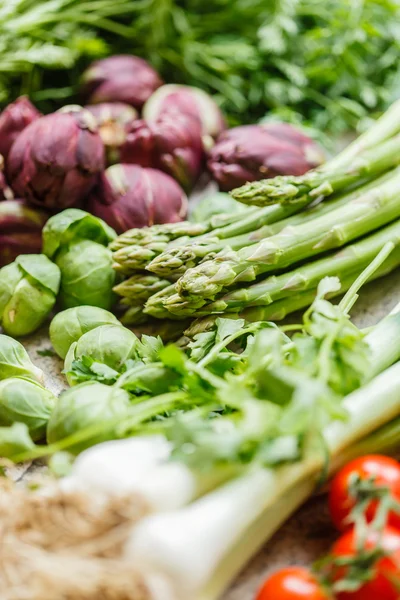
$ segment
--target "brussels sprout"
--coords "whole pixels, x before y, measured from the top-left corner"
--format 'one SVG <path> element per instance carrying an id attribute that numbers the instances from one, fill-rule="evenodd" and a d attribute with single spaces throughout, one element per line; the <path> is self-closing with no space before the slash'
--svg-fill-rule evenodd
<path id="1" fill-rule="evenodd" d="M 112 252 L 98 243 L 86 240 L 60 250 L 56 258 L 56 262 L 61 271 L 61 278 L 60 301 L 63 308 L 67 308 L 84 305 L 89 305 L 109 309 L 115 301 L 115 295 L 112 289 L 115 284 L 116 273 L 112 267 Z"/>
<path id="2" fill-rule="evenodd" d="M 44 437 L 48 420 L 56 403 L 56 398 L 51 392 L 35 382 L 26 379 L 22 377 L 14 377 L 0 381 L 0 426 L 9 426 L 16 422 L 24 423 L 28 427 L 32 440 L 39 440 Z"/>
<path id="3" fill-rule="evenodd" d="M 5 332 L 16 337 L 30 334 L 36 330 L 45 320 L 55 304 L 60 284 L 60 269 L 44 255 L 20 255 L 14 262 L 0 269 L 0 322 Z"/>
<path id="4" fill-rule="evenodd" d="M 73 343 L 70 347 L 65 360 L 65 371 L 69 385 L 74 385 L 79 382 L 79 378 L 74 371 L 74 361 L 79 361 L 86 357 L 119 373 L 128 360 L 137 358 L 137 351 L 140 343 L 137 337 L 130 330 L 119 325 L 104 325 L 89 331 L 80 337 L 78 341 Z"/>
<path id="5" fill-rule="evenodd" d="M 50 418 L 47 429 L 47 440 L 50 444 L 58 442 L 67 437 L 89 428 L 89 430 L 99 428 L 96 432 L 68 447 L 68 451 L 76 454 L 95 444 L 117 438 L 116 430 L 118 422 L 123 421 L 128 415 L 131 407 L 129 394 L 124 390 L 107 386 L 97 382 L 85 382 L 62 393 Z"/>
<path id="6" fill-rule="evenodd" d="M 34 449 L 35 445 L 30 436 L 28 427 L 22 423 L 15 423 L 11 426 L 7 427 L 0 427 L 0 458 L 11 458 L 21 453 Z"/>
<path id="7" fill-rule="evenodd" d="M 57 314 L 53 319 L 50 325 L 50 339 L 57 354 L 64 359 L 72 343 L 77 341 L 84 334 L 102 325 L 119 325 L 118 319 L 110 312 L 94 306 L 79 306 L 68 309 Z"/>
<path id="8" fill-rule="evenodd" d="M 16 340 L 8 336 L 0 334 L 0 380 L 12 377 L 22 376 L 26 379 L 31 379 L 43 385 L 44 379 L 43 371 L 34 365 L 31 361 L 28 354 L 22 344 Z"/>
<path id="9" fill-rule="evenodd" d="M 85 240 L 90 240 L 106 247 L 116 236 L 115 231 L 100 219 L 82 210 L 71 208 L 63 211 L 50 218 L 47 222 L 43 230 L 43 253 L 53 260 L 59 250 L 74 243 Z"/>

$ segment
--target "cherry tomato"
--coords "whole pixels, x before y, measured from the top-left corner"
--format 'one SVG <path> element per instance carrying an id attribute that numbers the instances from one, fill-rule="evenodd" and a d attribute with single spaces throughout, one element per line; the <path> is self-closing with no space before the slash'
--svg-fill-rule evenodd
<path id="1" fill-rule="evenodd" d="M 357 591 L 349 592 L 337 592 L 335 596 L 337 600 L 399 600 L 400 566 L 400 531 L 392 527 L 387 526 L 383 532 L 371 531 L 367 536 L 364 549 L 369 550 L 379 547 L 383 548 L 388 555 L 378 559 L 373 568 L 374 575 L 372 579 L 362 585 Z M 344 533 L 340 539 L 333 545 L 332 554 L 335 557 L 357 557 L 355 528 Z M 337 574 L 339 579 L 345 572 L 345 567 L 341 567 Z"/>
<path id="2" fill-rule="evenodd" d="M 259 591 L 256 600 L 327 600 L 327 597 L 313 575 L 308 569 L 300 567 L 289 567 L 278 571 L 268 578 Z"/>
<path id="3" fill-rule="evenodd" d="M 349 515 L 355 504 L 355 500 L 350 494 L 349 489 L 352 478 L 357 477 L 361 480 L 373 480 L 376 486 L 389 488 L 388 489 L 393 499 L 400 502 L 400 466 L 398 462 L 391 458 L 378 455 L 369 455 L 354 460 L 350 462 L 343 468 L 339 472 L 333 480 L 330 487 L 329 502 L 329 507 L 332 520 L 334 524 L 339 530 L 343 531 L 352 525 L 347 520 Z M 374 518 L 378 500 L 371 500 L 368 506 L 366 513 L 367 520 L 370 522 Z M 389 512 L 388 524 L 400 528 L 400 514 L 393 512 Z"/>

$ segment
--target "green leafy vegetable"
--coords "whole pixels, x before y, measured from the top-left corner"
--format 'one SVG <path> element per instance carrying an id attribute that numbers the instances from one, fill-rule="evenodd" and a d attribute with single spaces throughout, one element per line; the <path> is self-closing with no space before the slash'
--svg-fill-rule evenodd
<path id="1" fill-rule="evenodd" d="M 29 451 L 34 449 L 35 445 L 30 436 L 28 426 L 20 421 L 8 427 L 0 427 L 0 458 L 11 458 L 23 452 Z"/>
<path id="2" fill-rule="evenodd" d="M 14 262 L 0 269 L 0 322 L 5 332 L 15 337 L 27 335 L 34 332 L 45 320 L 55 304 L 60 284 L 60 269 L 44 255 L 20 255 Z"/>
<path id="3" fill-rule="evenodd" d="M 129 394 L 123 390 L 104 385 L 98 382 L 89 381 L 76 386 L 62 393 L 51 415 L 47 429 L 47 440 L 50 445 L 85 429 L 95 428 L 95 432 L 85 440 L 78 442 L 67 449 L 72 453 L 78 453 L 90 446 L 117 437 L 116 431 L 118 424 L 123 422 L 129 416 L 130 404 Z M 100 431 L 96 431 L 97 427 Z"/>
<path id="4" fill-rule="evenodd" d="M 43 439 L 45 433 L 48 420 L 56 403 L 56 399 L 54 395 L 39 384 L 21 377 L 14 377 L 3 380 L 0 384 L 0 426 L 6 426 L 11 425 L 16 422 L 23 423 L 28 427 L 31 437 L 34 441 Z"/>
<path id="5" fill-rule="evenodd" d="M 48 108 L 62 102 L 76 90 L 76 64 L 107 53 L 134 53 L 151 61 L 166 81 L 198 86 L 214 94 L 232 123 L 253 122 L 268 112 L 286 121 L 310 122 L 318 129 L 339 132 L 353 127 L 372 110 L 379 110 L 398 93 L 399 6 L 391 0 L 373 0 L 350 3 L 346 0 L 287 0 L 266 2 L 259 0 L 243 1 L 211 0 L 206 4 L 200 0 L 141 1 L 123 0 L 113 5 L 107 0 L 98 0 L 93 11 L 92 3 L 75 0 L 43 0 L 39 7 L 30 0 L 4 2 L 0 7 L 0 34 L 4 42 L 0 52 L 0 102 L 25 92 Z M 55 69 L 71 70 L 68 75 Z"/>
<path id="6" fill-rule="evenodd" d="M 11 337 L 0 334 L 0 381 L 7 378 L 21 376 L 27 379 L 31 379 L 42 384 L 44 381 L 44 375 L 42 371 L 32 363 L 27 352 L 21 343 Z"/>
<path id="7" fill-rule="evenodd" d="M 113 304 L 116 299 L 112 290 L 115 283 L 116 274 L 112 267 L 112 260 L 111 251 L 102 245 L 91 241 L 85 240 L 64 248 L 57 253 L 56 262 L 61 272 L 60 302 L 64 308 L 69 308 L 82 305 L 96 306 L 108 310 Z"/>
<path id="8" fill-rule="evenodd" d="M 59 312 L 53 319 L 50 325 L 49 335 L 54 348 L 58 355 L 64 359 L 72 343 L 77 341 L 85 333 L 102 325 L 113 324 L 117 325 L 119 323 L 117 318 L 111 313 L 101 308 L 93 306 L 78 306 Z"/>

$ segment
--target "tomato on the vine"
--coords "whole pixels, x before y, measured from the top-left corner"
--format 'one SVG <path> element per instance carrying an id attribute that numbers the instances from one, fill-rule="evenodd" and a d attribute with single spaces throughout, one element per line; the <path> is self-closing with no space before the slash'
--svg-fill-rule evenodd
<path id="1" fill-rule="evenodd" d="M 260 589 L 255 600 L 328 600 L 322 588 L 310 570 L 302 567 L 289 567 L 278 571 L 268 578 Z"/>
<path id="2" fill-rule="evenodd" d="M 337 567 L 334 579 L 338 582 L 344 578 L 348 579 L 353 565 L 353 571 L 352 582 L 360 578 L 360 587 L 352 591 L 336 591 L 334 598 L 338 600 L 398 600 L 400 596 L 399 588 L 400 580 L 400 531 L 395 528 L 388 526 L 381 532 L 369 530 L 361 552 L 357 546 L 356 529 L 346 531 L 334 545 L 332 551 L 332 559 L 349 559 L 344 566 Z"/>
<path id="3" fill-rule="evenodd" d="M 379 493 L 385 488 L 393 501 L 400 503 L 400 466 L 398 462 L 391 458 L 379 455 L 368 455 L 349 462 L 346 466 L 341 469 L 331 482 L 329 497 L 329 507 L 332 520 L 335 526 L 342 531 L 351 526 L 349 516 L 355 505 L 363 501 L 366 509 L 365 515 L 369 523 L 373 520 L 379 500 Z M 392 510 L 388 515 L 388 524 L 400 528 L 400 514 Z M 371 491 L 368 496 L 368 485 Z"/>

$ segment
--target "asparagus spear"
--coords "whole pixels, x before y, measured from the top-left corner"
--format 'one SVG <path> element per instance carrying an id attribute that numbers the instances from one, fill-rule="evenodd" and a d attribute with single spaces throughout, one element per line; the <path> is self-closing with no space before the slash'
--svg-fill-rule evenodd
<path id="1" fill-rule="evenodd" d="M 188 221 L 183 222 L 155 225 L 148 227 L 131 229 L 118 236 L 110 245 L 110 249 L 114 252 L 126 247 L 133 245 L 138 245 L 144 247 L 148 246 L 156 241 L 160 243 L 164 242 L 167 243 L 182 236 L 189 237 L 204 234 L 208 229 L 207 225 L 196 223 L 192 223 Z"/>
<path id="2" fill-rule="evenodd" d="M 223 290 L 243 281 L 253 281 L 261 274 L 275 272 L 292 264 L 312 257 L 330 249 L 343 246 L 348 242 L 364 235 L 400 217 L 400 204 L 398 200 L 400 189 L 400 168 L 397 168 L 390 179 L 385 180 L 379 187 L 370 189 L 364 194 L 343 206 L 309 222 L 295 226 L 255 245 L 236 252 L 228 250 L 188 271 L 176 282 L 176 291 L 183 297 L 194 297 L 195 301 L 200 297 L 214 299 Z"/>
<path id="3" fill-rule="evenodd" d="M 239 312 L 225 313 L 223 318 L 236 319 L 244 319 L 248 322 L 271 321 L 275 322 L 283 320 L 289 315 L 310 306 L 314 300 L 316 295 L 316 287 L 314 288 L 296 292 L 287 297 L 275 301 L 270 305 L 250 307 Z M 207 316 L 195 319 L 184 331 L 184 337 L 190 339 L 197 335 L 211 330 L 215 327 L 215 323 L 220 315 L 216 314 L 212 314 Z M 369 281 L 372 281 L 388 274 L 398 267 L 400 262 L 397 248 L 388 258 L 383 265 L 379 268 L 370 276 Z M 350 289 L 356 277 L 360 275 L 360 268 L 340 279 L 341 285 L 340 289 L 328 293 L 327 298 L 333 298 L 341 295 L 345 292 Z"/>
<path id="4" fill-rule="evenodd" d="M 114 292 L 128 301 L 122 301 L 122 305 L 139 305 L 145 302 L 151 296 L 171 285 L 171 282 L 165 279 L 161 279 L 155 275 L 138 273 L 123 281 L 113 288 Z"/>
<path id="5" fill-rule="evenodd" d="M 234 199 L 246 204 L 261 206 L 279 203 L 289 203 L 297 201 L 306 195 L 311 199 L 319 197 L 325 197 L 348 186 L 362 178 L 371 178 L 399 164 L 400 135 L 396 136 L 371 147 L 360 154 L 357 154 L 350 159 L 350 150 L 347 149 L 346 160 L 342 160 L 340 155 L 335 159 L 316 169 L 311 170 L 302 176 L 282 176 L 249 183 L 231 192 Z M 378 127 L 378 122 L 374 127 Z"/>
<path id="6" fill-rule="evenodd" d="M 352 245 L 348 246 L 336 253 L 299 267 L 294 271 L 275 276 L 270 276 L 266 280 L 249 287 L 233 291 L 212 303 L 205 306 L 198 311 L 198 315 L 222 312 L 238 312 L 248 307 L 269 305 L 277 300 L 290 296 L 294 293 L 306 291 L 310 289 L 314 290 L 323 276 L 335 276 L 345 280 L 361 272 L 374 258 L 385 244 L 389 242 L 393 243 L 394 250 L 382 267 L 383 272 L 388 266 L 392 270 L 400 264 L 400 219 L 392 224 Z M 168 301 L 164 304 L 168 308 Z"/>
<path id="7" fill-rule="evenodd" d="M 220 252 L 227 246 L 234 250 L 238 250 L 243 247 L 250 246 L 268 237 L 275 235 L 286 228 L 297 224 L 304 223 L 329 212 L 349 202 L 350 196 L 346 194 L 324 203 L 319 204 L 300 213 L 292 215 L 273 224 L 265 225 L 254 231 L 226 239 L 206 238 L 202 240 L 192 239 L 186 244 L 173 247 L 167 246 L 166 250 L 151 260 L 146 269 L 162 277 L 180 276 L 189 268 L 193 268 L 209 255 Z M 352 196 L 359 196 L 362 191 L 356 190 Z"/>
<path id="8" fill-rule="evenodd" d="M 113 251 L 113 268 L 123 275 L 130 275 L 143 268 L 157 256 L 170 247 L 185 245 L 192 239 L 201 242 L 209 242 L 233 237 L 252 232 L 259 227 L 277 222 L 300 211 L 308 204 L 308 200 L 303 200 L 288 206 L 269 206 L 251 211 L 239 220 L 237 216 L 227 225 L 213 229 L 195 224 L 185 223 L 158 225 L 142 230 L 131 230 L 118 237 L 110 247 Z M 204 235 L 194 235 L 197 226 Z"/>
<path id="9" fill-rule="evenodd" d="M 171 279 L 172 275 L 181 276 L 188 268 L 192 268 L 208 255 L 222 250 L 228 246 L 234 250 L 251 245 L 265 238 L 276 234 L 287 227 L 307 222 L 312 219 L 323 215 L 340 206 L 356 199 L 369 190 L 380 185 L 393 175 L 388 173 L 369 183 L 358 187 L 350 193 L 345 193 L 326 202 L 320 203 L 313 207 L 309 207 L 302 211 L 270 225 L 265 225 L 249 233 L 231 238 L 217 240 L 208 236 L 195 238 L 189 243 L 173 247 L 172 245 L 168 246 L 164 252 L 152 260 L 147 269 L 163 277 Z"/>
<path id="10" fill-rule="evenodd" d="M 157 318 L 185 318 L 189 316 L 199 317 L 211 314 L 238 312 L 253 306 L 266 306 L 276 302 L 281 299 L 295 296 L 301 298 L 301 302 L 306 301 L 310 296 L 302 293 L 308 290 L 314 291 L 320 279 L 326 276 L 336 276 L 343 280 L 354 279 L 373 259 L 387 242 L 392 242 L 395 249 L 388 259 L 386 264 L 390 271 L 397 267 L 400 262 L 400 221 L 396 221 L 377 232 L 345 248 L 334 254 L 306 264 L 284 274 L 270 276 L 260 282 L 248 287 L 242 287 L 227 294 L 211 303 L 200 297 L 185 299 L 176 293 L 172 293 L 172 286 L 149 298 L 145 308 L 146 313 Z M 279 307 L 278 315 L 282 311 Z M 306 306 L 302 303 L 300 307 Z"/>
<path id="11" fill-rule="evenodd" d="M 396 100 L 385 112 L 370 128 L 350 144 L 334 158 L 324 165 L 329 169 L 335 169 L 344 167 L 350 163 L 355 157 L 361 154 L 366 150 L 372 148 L 376 145 L 392 137 L 400 132 L 400 100 Z"/>

